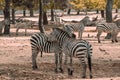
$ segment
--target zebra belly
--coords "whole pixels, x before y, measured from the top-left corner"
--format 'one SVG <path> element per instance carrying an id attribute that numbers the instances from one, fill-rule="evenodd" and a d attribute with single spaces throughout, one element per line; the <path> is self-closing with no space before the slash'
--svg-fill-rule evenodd
<path id="1" fill-rule="evenodd" d="M 46 47 L 45 49 L 44 47 L 44 52 L 49 53 L 54 53 L 56 51 L 52 48 Z"/>

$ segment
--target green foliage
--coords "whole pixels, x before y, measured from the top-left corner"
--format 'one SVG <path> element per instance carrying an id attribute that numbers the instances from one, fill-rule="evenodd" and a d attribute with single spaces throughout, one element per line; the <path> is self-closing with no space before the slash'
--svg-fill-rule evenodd
<path id="1" fill-rule="evenodd" d="M 114 3 L 113 8 L 117 9 L 120 8 L 120 0 L 114 0 Z"/>
<path id="2" fill-rule="evenodd" d="M 89 9 L 87 10 L 91 9 L 95 9 L 104 10 L 106 6 L 106 0 L 72 0 L 69 2 L 72 6 L 72 8 L 77 9 Z"/>
<path id="3" fill-rule="evenodd" d="M 11 0 L 11 7 L 19 9 L 28 8 L 29 9 L 34 8 L 34 0 Z"/>
<path id="4" fill-rule="evenodd" d="M 5 5 L 5 1 L 4 0 L 0 0 L 0 9 L 2 9 L 2 11 Z"/>

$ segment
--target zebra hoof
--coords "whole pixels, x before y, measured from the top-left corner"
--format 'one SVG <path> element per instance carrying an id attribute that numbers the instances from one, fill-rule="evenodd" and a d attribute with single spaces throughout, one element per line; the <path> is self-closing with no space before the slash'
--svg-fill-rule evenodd
<path id="1" fill-rule="evenodd" d="M 73 74 L 73 69 L 72 71 L 69 67 L 68 70 L 68 75 L 72 76 Z"/>
<path id="2" fill-rule="evenodd" d="M 64 73 L 63 69 L 61 68 L 59 68 L 60 72 L 63 73 Z"/>
<path id="3" fill-rule="evenodd" d="M 113 39 L 112 42 L 113 43 L 114 43 Z"/>
<path id="4" fill-rule="evenodd" d="M 83 77 L 82 75 L 82 78 L 86 78 L 85 74 Z"/>
<path id="5" fill-rule="evenodd" d="M 32 66 L 33 71 L 34 70 L 38 69 L 38 67 L 36 66 Z"/>
<path id="6" fill-rule="evenodd" d="M 58 73 L 58 69 L 56 67 L 55 69 L 55 73 Z"/>
<path id="7" fill-rule="evenodd" d="M 98 43 L 101 43 L 99 40 Z"/>
<path id="8" fill-rule="evenodd" d="M 115 40 L 115 42 L 118 42 L 118 40 Z"/>
<path id="9" fill-rule="evenodd" d="M 94 76 L 90 75 L 90 79 L 94 78 L 92 77 Z"/>

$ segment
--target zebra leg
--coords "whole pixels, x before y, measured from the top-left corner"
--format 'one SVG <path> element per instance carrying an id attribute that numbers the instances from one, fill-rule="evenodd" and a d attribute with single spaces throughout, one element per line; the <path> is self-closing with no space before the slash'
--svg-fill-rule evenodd
<path id="1" fill-rule="evenodd" d="M 38 68 L 37 66 L 36 59 L 38 54 L 38 50 L 34 49 L 36 50 L 32 50 L 32 69 L 34 70 Z"/>
<path id="2" fill-rule="evenodd" d="M 72 64 L 72 56 L 70 56 L 70 63 L 68 69 L 68 75 L 71 75 L 69 76 L 73 75 L 73 71 Z"/>
<path id="3" fill-rule="evenodd" d="M 101 43 L 100 38 L 100 36 L 102 32 L 100 32 L 98 31 L 97 35 L 98 43 Z"/>
<path id="4" fill-rule="evenodd" d="M 112 39 L 111 37 L 112 40 L 111 40 L 113 44 L 115 41 L 115 33 L 113 31 L 111 34 Z"/>
<path id="5" fill-rule="evenodd" d="M 55 66 L 55 72 L 58 73 L 58 55 L 59 54 L 55 53 L 55 64 L 56 68 Z"/>
<path id="6" fill-rule="evenodd" d="M 41 52 L 41 58 L 43 55 L 42 50 Z"/>
<path id="7" fill-rule="evenodd" d="M 65 57 L 64 64 L 67 65 L 68 56 L 65 54 Z"/>
<path id="8" fill-rule="evenodd" d="M 27 29 L 25 25 L 25 37 L 27 33 Z"/>
<path id="9" fill-rule="evenodd" d="M 80 31 L 78 33 L 78 38 L 81 39 L 82 39 L 82 33 L 84 32 Z"/>
<path id="10" fill-rule="evenodd" d="M 116 32 L 115 37 L 115 42 L 118 42 L 117 38 L 118 32 Z"/>
<path id="11" fill-rule="evenodd" d="M 61 53 L 63 52 L 59 53 L 59 57 L 60 67 L 59 69 L 62 74 L 63 72 L 62 65 L 62 61 L 63 53 Z"/>
<path id="12" fill-rule="evenodd" d="M 16 33 L 17 36 L 18 34 L 18 32 L 20 28 L 21 27 L 17 26 Z"/>
<path id="13" fill-rule="evenodd" d="M 82 62 L 83 74 L 82 78 L 86 78 L 86 63 L 84 62 Z"/>

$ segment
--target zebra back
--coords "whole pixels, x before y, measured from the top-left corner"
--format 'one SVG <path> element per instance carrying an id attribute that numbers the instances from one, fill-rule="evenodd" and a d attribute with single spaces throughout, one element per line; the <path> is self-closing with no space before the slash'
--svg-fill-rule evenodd
<path id="1" fill-rule="evenodd" d="M 97 26 L 96 30 L 103 32 L 110 33 L 117 30 L 117 25 L 114 23 L 99 23 Z"/>

